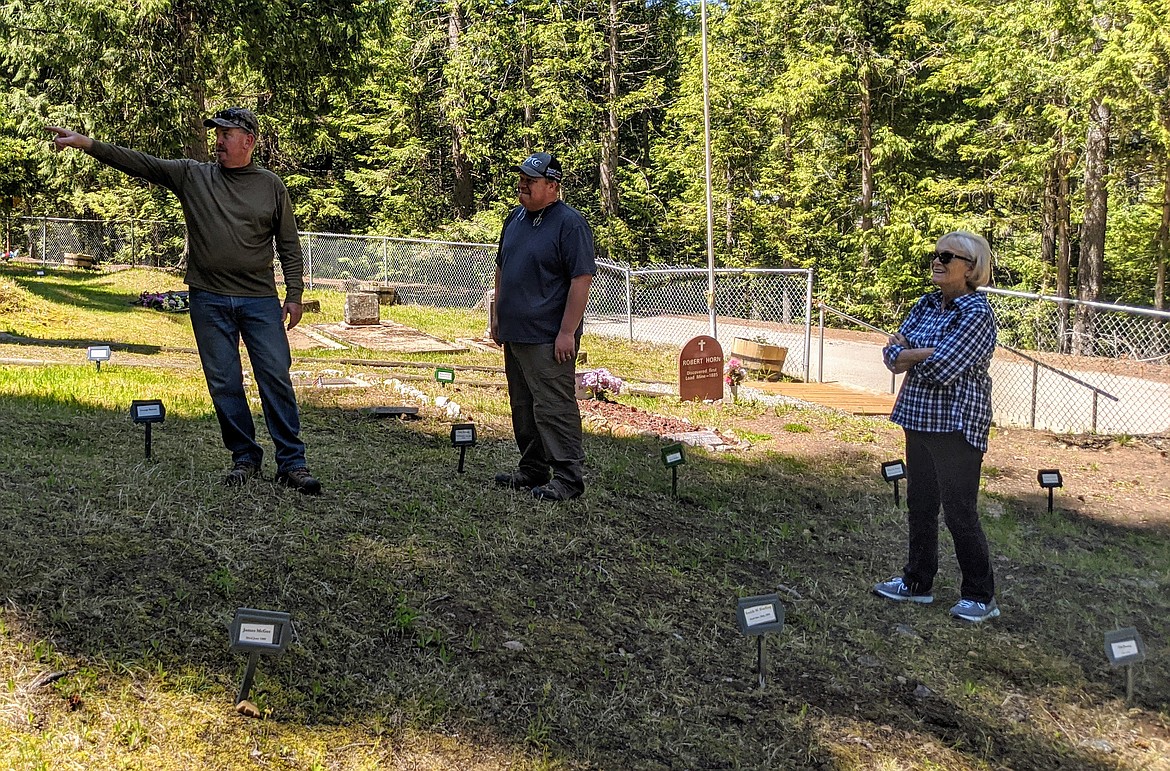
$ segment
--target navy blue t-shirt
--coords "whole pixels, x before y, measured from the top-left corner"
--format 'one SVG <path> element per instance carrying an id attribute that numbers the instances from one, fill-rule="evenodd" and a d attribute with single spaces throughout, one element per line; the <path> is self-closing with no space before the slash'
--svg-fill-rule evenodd
<path id="1" fill-rule="evenodd" d="M 563 318 L 572 279 L 578 276 L 596 274 L 595 251 L 592 231 L 581 214 L 563 202 L 557 201 L 535 215 L 519 206 L 511 213 L 502 231 L 496 259 L 500 274 L 500 286 L 496 304 L 500 341 L 519 343 L 550 343 L 555 341 Z M 581 335 L 580 325 L 575 334 Z"/>

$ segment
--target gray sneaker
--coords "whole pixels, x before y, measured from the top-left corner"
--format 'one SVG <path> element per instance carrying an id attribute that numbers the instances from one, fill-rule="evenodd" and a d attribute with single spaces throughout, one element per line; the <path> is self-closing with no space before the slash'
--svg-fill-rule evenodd
<path id="1" fill-rule="evenodd" d="M 963 598 L 950 609 L 951 615 L 961 620 L 972 623 L 980 623 L 986 620 L 998 617 L 1000 613 L 994 598 L 987 603 L 983 603 Z"/>
<path id="2" fill-rule="evenodd" d="M 887 581 L 874 585 L 873 592 L 888 599 L 899 602 L 911 602 L 923 604 L 933 603 L 933 595 L 926 593 L 913 593 L 900 576 L 896 576 Z"/>

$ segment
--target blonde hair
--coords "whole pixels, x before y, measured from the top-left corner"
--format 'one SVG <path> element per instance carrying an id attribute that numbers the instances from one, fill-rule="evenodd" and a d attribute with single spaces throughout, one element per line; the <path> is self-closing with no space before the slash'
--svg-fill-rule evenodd
<path id="1" fill-rule="evenodd" d="M 991 278 L 991 252 L 990 245 L 984 237 L 968 231 L 954 231 L 941 236 L 936 243 L 936 249 L 943 251 L 950 251 L 970 258 L 975 261 L 971 268 L 972 274 L 967 281 L 968 285 L 973 289 L 989 285 Z"/>

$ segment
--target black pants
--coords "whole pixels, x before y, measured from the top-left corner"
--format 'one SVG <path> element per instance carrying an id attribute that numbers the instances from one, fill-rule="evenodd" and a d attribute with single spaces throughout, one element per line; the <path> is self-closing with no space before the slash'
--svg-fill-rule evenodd
<path id="1" fill-rule="evenodd" d="M 532 479 L 547 479 L 551 469 L 552 475 L 571 491 L 584 492 L 584 459 L 582 422 L 575 394 L 575 356 L 560 364 L 555 360 L 554 344 L 534 344 L 504 343 L 505 368 L 514 431 L 521 457 L 518 470 Z"/>
<path id="2" fill-rule="evenodd" d="M 909 554 L 903 577 L 904 582 L 916 593 L 930 593 L 938 567 L 938 515 L 941 504 L 946 524 L 952 536 L 962 576 L 961 598 L 987 603 L 994 597 L 994 579 L 987 540 L 980 523 L 977 504 L 983 452 L 969 444 L 961 432 L 931 433 L 906 430 L 907 498 L 909 530 Z"/>

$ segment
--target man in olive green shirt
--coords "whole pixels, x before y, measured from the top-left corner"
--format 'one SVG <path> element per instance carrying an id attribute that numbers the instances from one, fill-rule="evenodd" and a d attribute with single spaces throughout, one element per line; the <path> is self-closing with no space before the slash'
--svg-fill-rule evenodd
<path id="1" fill-rule="evenodd" d="M 307 494 L 320 495 L 321 483 L 308 472 L 295 394 L 290 379 L 291 354 L 285 330 L 297 326 L 302 316 L 303 262 L 296 223 L 288 193 L 279 177 L 251 162 L 260 125 L 252 110 L 229 107 L 203 122 L 216 131 L 216 163 L 202 163 L 189 159 L 167 160 L 99 141 L 64 128 L 49 126 L 56 149 L 78 148 L 113 168 L 171 189 L 179 199 L 187 225 L 189 254 L 185 282 L 189 285 L 192 325 L 209 389 L 226 447 L 233 453 L 233 467 L 222 481 L 229 486 L 243 485 L 262 468 L 263 451 L 255 439 L 255 427 L 244 389 L 239 344 L 241 338 L 247 348 L 270 436 L 276 446 L 277 482 Z M 287 294 L 282 305 L 277 292 L 273 264 L 274 247 L 281 264 Z"/>

